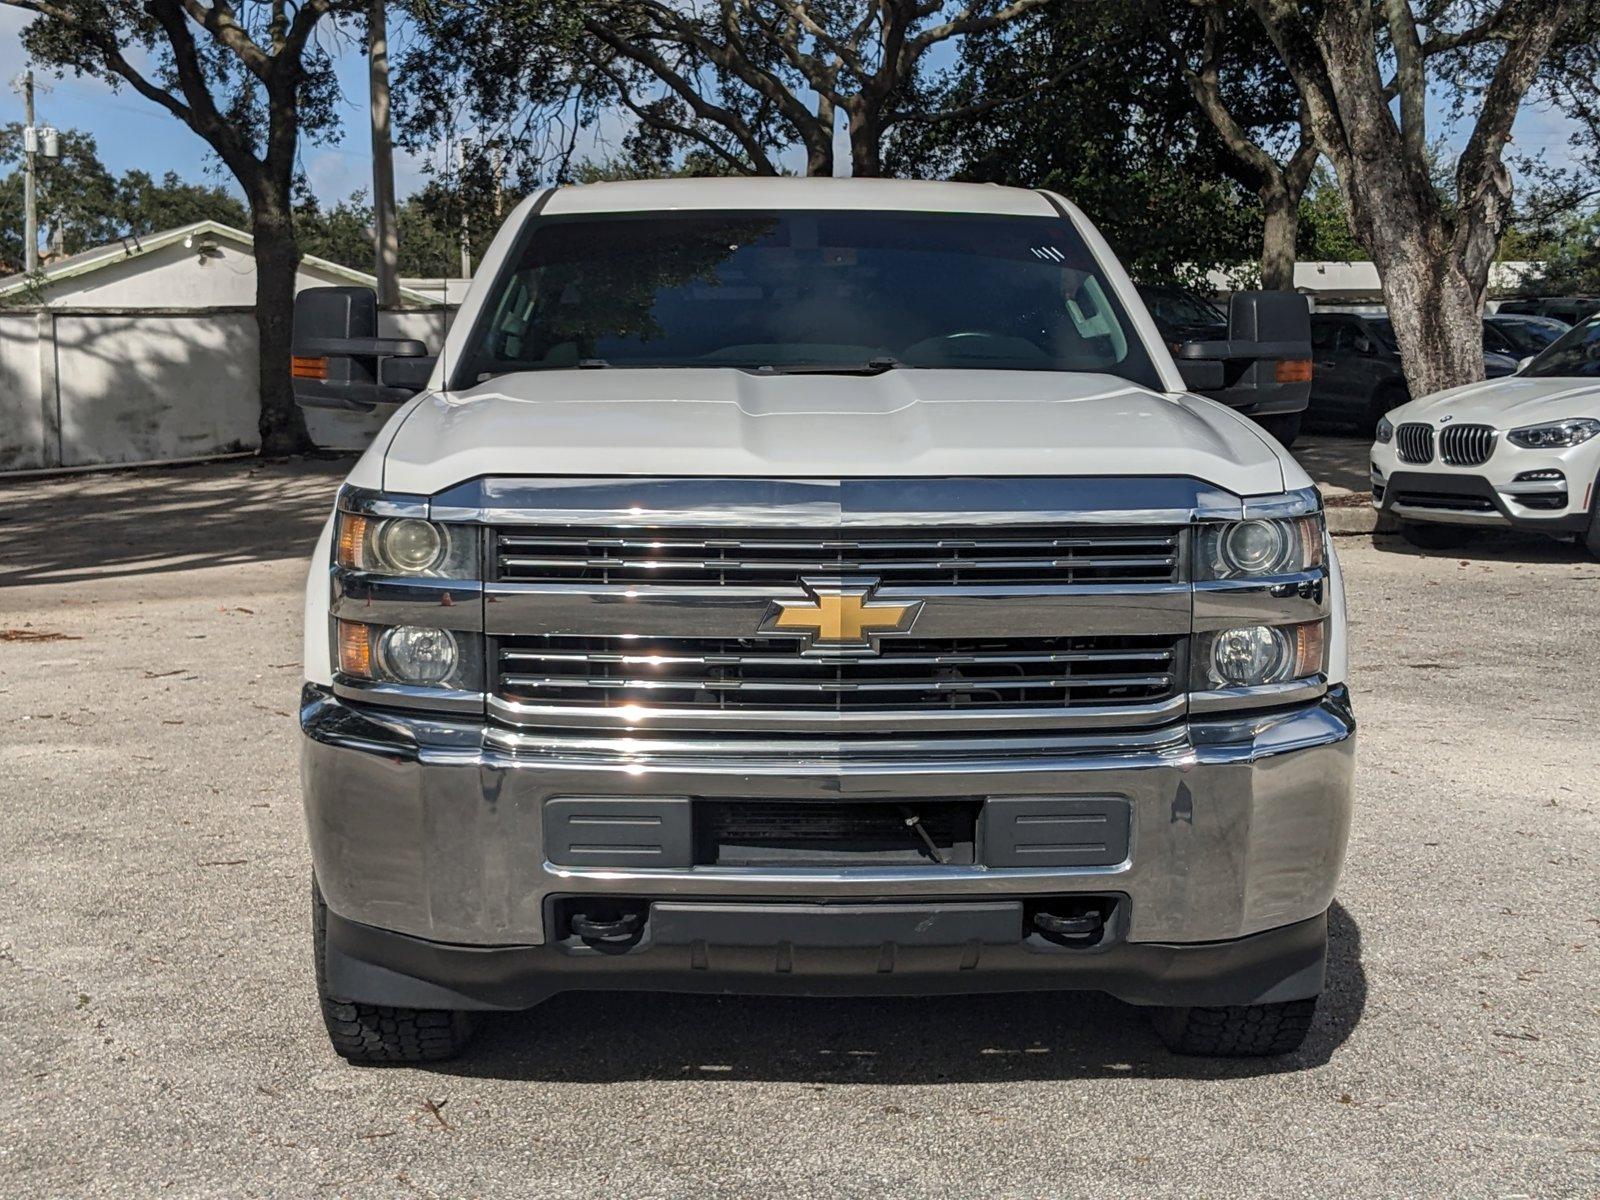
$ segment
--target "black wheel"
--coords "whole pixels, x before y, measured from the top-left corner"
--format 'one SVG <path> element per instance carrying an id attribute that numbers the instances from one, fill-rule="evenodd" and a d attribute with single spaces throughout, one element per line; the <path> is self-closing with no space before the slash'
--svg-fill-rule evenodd
<path id="1" fill-rule="evenodd" d="M 463 1049 L 471 1035 L 471 1022 L 468 1013 L 444 1010 L 424 1010 L 357 1003 L 330 995 L 326 983 L 326 927 L 327 907 L 313 879 L 313 929 L 317 989 L 323 1018 L 334 1050 L 351 1063 L 415 1063 L 451 1059 Z"/>
<path id="2" fill-rule="evenodd" d="M 1286 449 L 1292 446 L 1300 434 L 1304 415 L 1304 411 L 1292 413 L 1266 415 L 1256 418 L 1258 424 L 1283 445 Z"/>
<path id="3" fill-rule="evenodd" d="M 1173 1054 L 1224 1057 L 1261 1057 L 1288 1054 L 1300 1048 L 1313 1021 L 1317 1000 L 1313 998 L 1251 1006 L 1182 1007 L 1158 1009 L 1153 1016 L 1157 1032 Z"/>
<path id="4" fill-rule="evenodd" d="M 1457 525 L 1402 521 L 1400 525 L 1400 534 L 1410 544 L 1420 549 L 1435 550 L 1455 549 L 1471 543 L 1477 537 L 1477 531 L 1469 527 Z"/>
<path id="5" fill-rule="evenodd" d="M 1593 486 L 1593 498 L 1589 525 L 1583 541 L 1591 556 L 1600 561 L 1600 478 Z"/>

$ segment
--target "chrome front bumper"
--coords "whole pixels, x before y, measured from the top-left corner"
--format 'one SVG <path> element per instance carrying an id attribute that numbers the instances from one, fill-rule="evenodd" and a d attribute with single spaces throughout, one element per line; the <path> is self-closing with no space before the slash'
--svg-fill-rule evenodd
<path id="1" fill-rule="evenodd" d="M 987 899 L 1112 892 L 1127 898 L 1127 943 L 1199 943 L 1236 939 L 1318 917 L 1332 902 L 1350 822 L 1355 725 L 1343 689 L 1299 707 L 1241 717 L 1200 719 L 1128 735 L 845 742 L 557 741 L 485 724 L 359 707 L 309 684 L 301 702 L 304 794 L 315 870 L 330 911 L 345 921 L 435 942 L 467 946 L 540 946 L 546 942 L 546 899 L 554 895 L 712 900 L 833 899 Z M 992 867 L 581 869 L 550 864 L 543 848 L 543 804 L 553 797 L 807 799 L 1070 796 L 1126 798 L 1132 813 L 1129 857 L 1114 867 L 1037 869 Z"/>

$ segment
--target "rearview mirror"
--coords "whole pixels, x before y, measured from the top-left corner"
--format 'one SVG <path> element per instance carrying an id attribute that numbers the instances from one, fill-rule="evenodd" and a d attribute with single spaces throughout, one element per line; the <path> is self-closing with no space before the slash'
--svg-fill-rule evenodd
<path id="1" fill-rule="evenodd" d="M 425 388 L 436 360 L 422 342 L 408 338 L 379 338 L 376 292 L 369 288 L 340 286 L 303 289 L 295 298 L 291 371 L 296 402 L 304 406 L 369 412 L 379 404 L 401 404 Z"/>

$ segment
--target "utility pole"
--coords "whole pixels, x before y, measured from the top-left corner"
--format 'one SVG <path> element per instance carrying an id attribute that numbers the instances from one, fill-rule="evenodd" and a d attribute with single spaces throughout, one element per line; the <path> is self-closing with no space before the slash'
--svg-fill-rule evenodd
<path id="1" fill-rule="evenodd" d="M 370 108 L 373 169 L 373 203 L 377 297 L 380 308 L 395 308 L 399 304 L 397 223 L 395 207 L 393 158 L 390 122 L 390 85 L 387 55 L 386 0 L 370 0 L 368 35 Z"/>
<path id="2" fill-rule="evenodd" d="M 35 126 L 35 88 L 33 72 L 29 67 L 21 77 L 21 89 L 24 95 L 25 121 L 23 130 L 24 146 L 24 210 L 25 272 L 31 275 L 39 269 L 38 239 L 39 235 L 37 193 L 39 159 L 54 160 L 60 156 L 59 134 L 54 128 Z M 60 241 L 62 231 L 58 224 L 54 231 L 56 242 Z"/>
<path id="3" fill-rule="evenodd" d="M 31 68 L 25 72 L 23 86 L 25 106 L 24 150 L 25 166 L 25 228 L 24 232 L 25 250 L 25 270 L 30 276 L 39 268 L 36 187 L 36 162 L 38 135 L 35 128 L 34 87 L 33 73 Z"/>
<path id="4" fill-rule="evenodd" d="M 466 138 L 458 143 L 457 182 L 457 197 L 460 204 L 460 225 L 459 229 L 460 249 L 460 278 L 465 279 L 471 278 L 471 264 L 468 214 L 463 194 L 463 184 L 465 179 L 466 157 Z"/>

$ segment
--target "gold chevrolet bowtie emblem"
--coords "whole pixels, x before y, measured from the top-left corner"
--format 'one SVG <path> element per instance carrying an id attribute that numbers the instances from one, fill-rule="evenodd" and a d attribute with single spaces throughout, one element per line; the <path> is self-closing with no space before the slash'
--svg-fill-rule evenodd
<path id="1" fill-rule="evenodd" d="M 873 599 L 877 580 L 809 579 L 801 580 L 811 597 L 805 600 L 775 600 L 761 626 L 761 633 L 805 637 L 807 653 L 831 654 L 876 653 L 878 636 L 908 632 L 922 608 L 922 600 L 890 601 Z"/>

